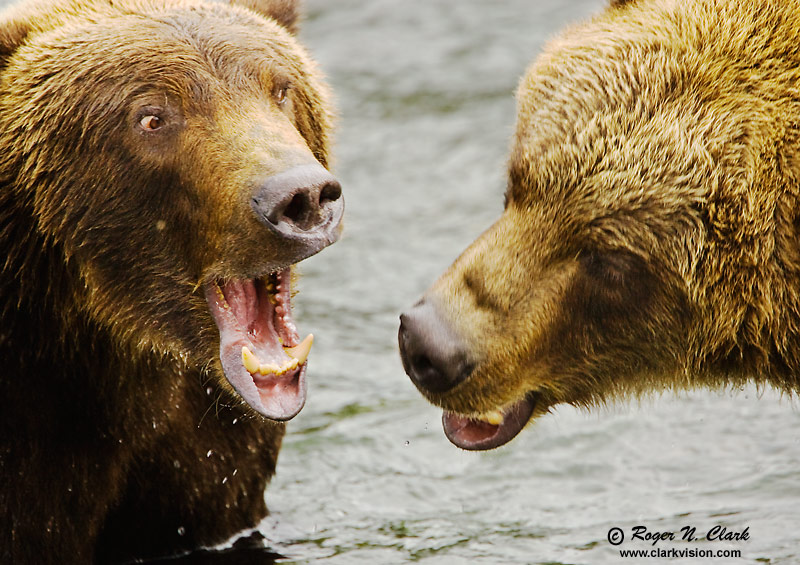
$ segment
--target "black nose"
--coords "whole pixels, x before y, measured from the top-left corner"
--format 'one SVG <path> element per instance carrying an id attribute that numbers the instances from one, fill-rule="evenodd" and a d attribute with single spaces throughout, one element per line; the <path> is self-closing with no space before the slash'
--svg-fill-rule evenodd
<path id="1" fill-rule="evenodd" d="M 441 317 L 432 302 L 422 301 L 400 316 L 399 340 L 400 352 L 404 369 L 421 392 L 443 393 L 449 390 L 467 378 L 474 368 L 474 364 L 470 360 L 466 347 L 454 331 Z"/>
<path id="2" fill-rule="evenodd" d="M 251 205 L 261 221 L 278 235 L 283 238 L 305 240 L 319 240 L 327 245 L 338 239 L 338 228 L 343 214 L 344 204 L 341 187 L 337 179 L 319 164 L 315 163 L 296 167 L 270 177 L 257 188 L 251 200 Z"/>

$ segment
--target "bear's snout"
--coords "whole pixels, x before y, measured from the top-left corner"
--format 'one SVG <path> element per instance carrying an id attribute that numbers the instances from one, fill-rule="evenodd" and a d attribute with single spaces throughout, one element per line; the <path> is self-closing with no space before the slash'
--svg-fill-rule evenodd
<path id="1" fill-rule="evenodd" d="M 251 201 L 251 206 L 260 221 L 280 238 L 300 243 L 315 253 L 338 239 L 344 208 L 344 203 L 340 182 L 322 166 L 315 163 L 295 167 L 270 177 L 257 187 Z"/>
<path id="2" fill-rule="evenodd" d="M 401 323 L 399 331 L 400 352 L 404 369 L 419 390 L 424 393 L 443 393 L 453 388 L 467 378 L 472 372 L 475 366 L 471 360 L 466 346 L 462 340 L 441 316 L 434 305 L 429 301 L 423 300 L 401 315 Z"/>

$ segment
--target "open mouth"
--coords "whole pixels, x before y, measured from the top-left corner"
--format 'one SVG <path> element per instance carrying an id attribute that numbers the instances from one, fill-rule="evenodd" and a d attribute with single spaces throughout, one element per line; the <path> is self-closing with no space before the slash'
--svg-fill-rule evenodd
<path id="1" fill-rule="evenodd" d="M 445 411 L 442 418 L 444 432 L 447 438 L 456 446 L 466 450 L 489 450 L 505 444 L 515 437 L 525 426 L 530 419 L 536 404 L 535 393 L 529 393 L 523 399 L 500 410 L 478 415 L 467 416 Z"/>
<path id="2" fill-rule="evenodd" d="M 254 410 L 268 418 L 280 421 L 291 419 L 302 409 L 306 398 L 306 385 L 305 376 L 308 355 L 313 341 L 311 334 L 301 341 L 291 317 L 291 272 L 288 268 L 261 278 L 208 283 L 205 288 L 206 299 L 220 334 L 220 360 L 225 376 L 236 391 Z"/>

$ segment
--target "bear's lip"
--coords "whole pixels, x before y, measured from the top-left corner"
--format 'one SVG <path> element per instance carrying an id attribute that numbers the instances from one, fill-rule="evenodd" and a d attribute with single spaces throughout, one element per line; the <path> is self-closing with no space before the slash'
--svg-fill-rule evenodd
<path id="1" fill-rule="evenodd" d="M 308 336 L 298 347 L 299 337 L 291 316 L 291 269 L 287 268 L 260 278 L 209 282 L 205 286 L 205 293 L 210 311 L 219 331 L 220 341 L 220 360 L 225 377 L 246 403 L 258 413 L 272 420 L 283 421 L 291 419 L 303 408 L 306 397 L 306 360 L 313 336 Z"/>
<path id="2" fill-rule="evenodd" d="M 476 415 L 464 415 L 447 411 L 443 412 L 442 421 L 444 432 L 449 441 L 458 447 L 465 450 L 487 450 L 496 448 L 507 443 L 519 434 L 529 421 L 536 406 L 536 393 L 529 393 L 522 399 L 501 409 L 488 414 Z"/>

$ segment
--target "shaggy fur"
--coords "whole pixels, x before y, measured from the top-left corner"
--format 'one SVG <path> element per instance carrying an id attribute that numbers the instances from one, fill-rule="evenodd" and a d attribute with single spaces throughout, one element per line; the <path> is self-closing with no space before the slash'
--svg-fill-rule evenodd
<path id="1" fill-rule="evenodd" d="M 4 402 L 0 431 L 0 562 L 22 564 L 105 562 L 164 554 L 222 541 L 266 516 L 263 490 L 273 473 L 285 425 L 257 417 L 230 394 L 218 363 L 219 338 L 200 287 L 202 280 L 258 274 L 291 262 L 290 253 L 268 237 L 249 209 L 247 195 L 254 183 L 302 159 L 327 162 L 330 118 L 325 89 L 304 50 L 270 15 L 272 2 L 249 3 L 264 15 L 239 7 L 193 0 L 68 0 L 23 3 L 0 14 L 0 390 Z M 136 128 L 143 113 L 156 106 L 164 112 L 166 127 L 156 136 Z M 290 26 L 297 20 L 289 1 L 275 1 L 276 15 Z M 292 89 L 280 104 L 272 98 L 289 83 Z"/>
<path id="2" fill-rule="evenodd" d="M 477 366 L 469 378 L 448 392 L 426 396 L 444 409 L 463 414 L 485 413 L 534 396 L 534 418 L 560 403 L 588 406 L 616 397 L 669 388 L 738 385 L 750 379 L 786 391 L 800 391 L 800 235 L 798 231 L 800 80 L 800 4 L 778 0 L 639 0 L 617 3 L 590 22 L 573 27 L 551 42 L 527 71 L 518 89 L 518 119 L 510 157 L 505 211 L 497 223 L 473 243 L 426 295 L 465 341 Z"/>

